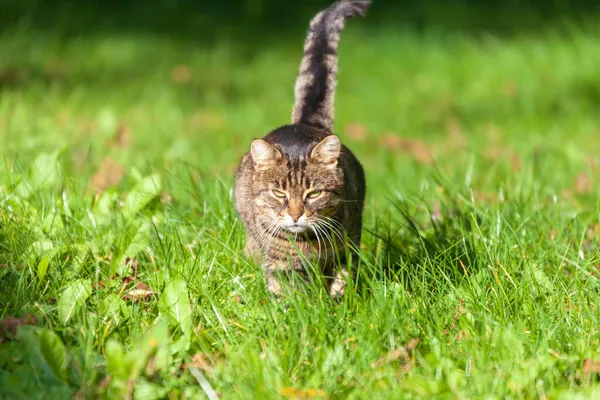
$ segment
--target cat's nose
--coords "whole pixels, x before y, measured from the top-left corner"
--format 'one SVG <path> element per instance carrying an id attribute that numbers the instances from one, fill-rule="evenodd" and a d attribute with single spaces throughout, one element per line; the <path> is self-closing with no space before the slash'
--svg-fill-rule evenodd
<path id="1" fill-rule="evenodd" d="M 302 213 L 294 214 L 291 213 L 289 214 L 292 219 L 294 222 L 295 223 L 297 222 L 300 217 L 301 217 Z"/>

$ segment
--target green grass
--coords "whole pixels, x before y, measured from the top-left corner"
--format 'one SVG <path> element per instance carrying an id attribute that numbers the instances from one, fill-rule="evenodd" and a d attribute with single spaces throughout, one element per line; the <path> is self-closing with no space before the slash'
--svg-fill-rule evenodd
<path id="1" fill-rule="evenodd" d="M 205 395 L 207 384 L 226 399 L 300 397 L 351 398 L 600 398 L 599 221 L 600 211 L 600 31 L 592 25 L 571 25 L 508 37 L 476 36 L 430 29 L 419 33 L 382 28 L 363 31 L 351 25 L 342 42 L 336 122 L 337 132 L 365 165 L 369 185 L 358 284 L 338 304 L 317 287 L 309 294 L 295 292 L 277 302 L 267 294 L 260 268 L 243 256 L 244 231 L 232 205 L 232 171 L 251 140 L 289 121 L 302 38 L 252 51 L 226 41 L 207 46 L 156 35 L 128 33 L 65 37 L 14 28 L 0 35 L 0 318 L 35 316 L 15 334 L 0 329 L 0 398 L 62 398 L 77 397 L 194 398 Z M 100 195 L 89 185 L 114 178 Z"/>

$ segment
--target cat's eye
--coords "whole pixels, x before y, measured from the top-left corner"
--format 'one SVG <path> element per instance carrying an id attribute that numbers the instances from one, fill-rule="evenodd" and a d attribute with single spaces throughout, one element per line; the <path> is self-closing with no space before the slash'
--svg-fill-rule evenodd
<path id="1" fill-rule="evenodd" d="M 307 198 L 312 199 L 314 199 L 318 197 L 322 194 L 322 191 L 318 190 L 311 192 L 307 195 Z"/>
<path id="2" fill-rule="evenodd" d="M 274 190 L 272 191 L 275 196 L 279 198 L 285 198 L 286 196 L 287 195 L 283 192 L 278 190 Z"/>

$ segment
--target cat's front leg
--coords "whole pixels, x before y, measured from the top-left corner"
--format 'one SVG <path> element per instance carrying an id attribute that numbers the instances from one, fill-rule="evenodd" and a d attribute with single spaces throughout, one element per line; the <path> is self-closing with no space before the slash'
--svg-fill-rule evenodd
<path id="1" fill-rule="evenodd" d="M 282 286 L 283 284 L 282 279 L 286 279 L 290 269 L 289 263 L 282 260 L 272 259 L 267 258 L 264 261 L 262 266 L 264 271 L 267 288 L 273 294 L 278 297 L 282 294 L 283 287 Z"/>
<path id="2" fill-rule="evenodd" d="M 347 284 L 349 273 L 348 275 L 348 270 L 347 265 L 343 264 L 340 268 L 335 274 L 334 278 L 331 282 L 329 289 L 329 295 L 333 298 L 341 298 L 344 294 L 345 288 Z"/>
<path id="3" fill-rule="evenodd" d="M 281 295 L 282 288 L 280 279 L 276 275 L 275 271 L 271 265 L 264 265 L 263 268 L 265 273 L 265 277 L 267 288 L 271 293 L 278 297 Z"/>
<path id="4" fill-rule="evenodd" d="M 278 259 L 267 258 L 263 263 L 263 268 L 267 287 L 270 292 L 277 296 L 281 295 L 284 288 L 283 286 L 290 286 L 295 289 L 300 288 L 296 285 L 304 283 L 305 284 L 310 282 L 309 277 L 299 258 L 295 258 L 282 260 Z"/>

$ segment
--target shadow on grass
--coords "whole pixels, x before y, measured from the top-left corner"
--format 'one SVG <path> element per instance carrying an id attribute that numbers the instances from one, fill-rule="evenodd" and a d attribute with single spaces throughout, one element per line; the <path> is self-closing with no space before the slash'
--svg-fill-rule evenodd
<path id="1" fill-rule="evenodd" d="M 394 227 L 392 222 L 378 223 L 374 230 L 367 232 L 376 238 L 375 245 L 383 255 L 378 266 L 374 271 L 373 279 L 385 280 L 401 283 L 409 292 L 417 286 L 426 287 L 435 292 L 441 291 L 440 282 L 445 282 L 454 286 L 458 285 L 466 275 L 476 274 L 483 264 L 473 241 L 473 236 L 480 219 L 476 214 L 465 211 L 451 200 L 450 206 L 443 210 L 438 206 L 428 210 L 429 219 L 419 218 L 407 202 L 392 202 L 397 217 L 391 221 L 401 221 L 401 227 Z"/>

